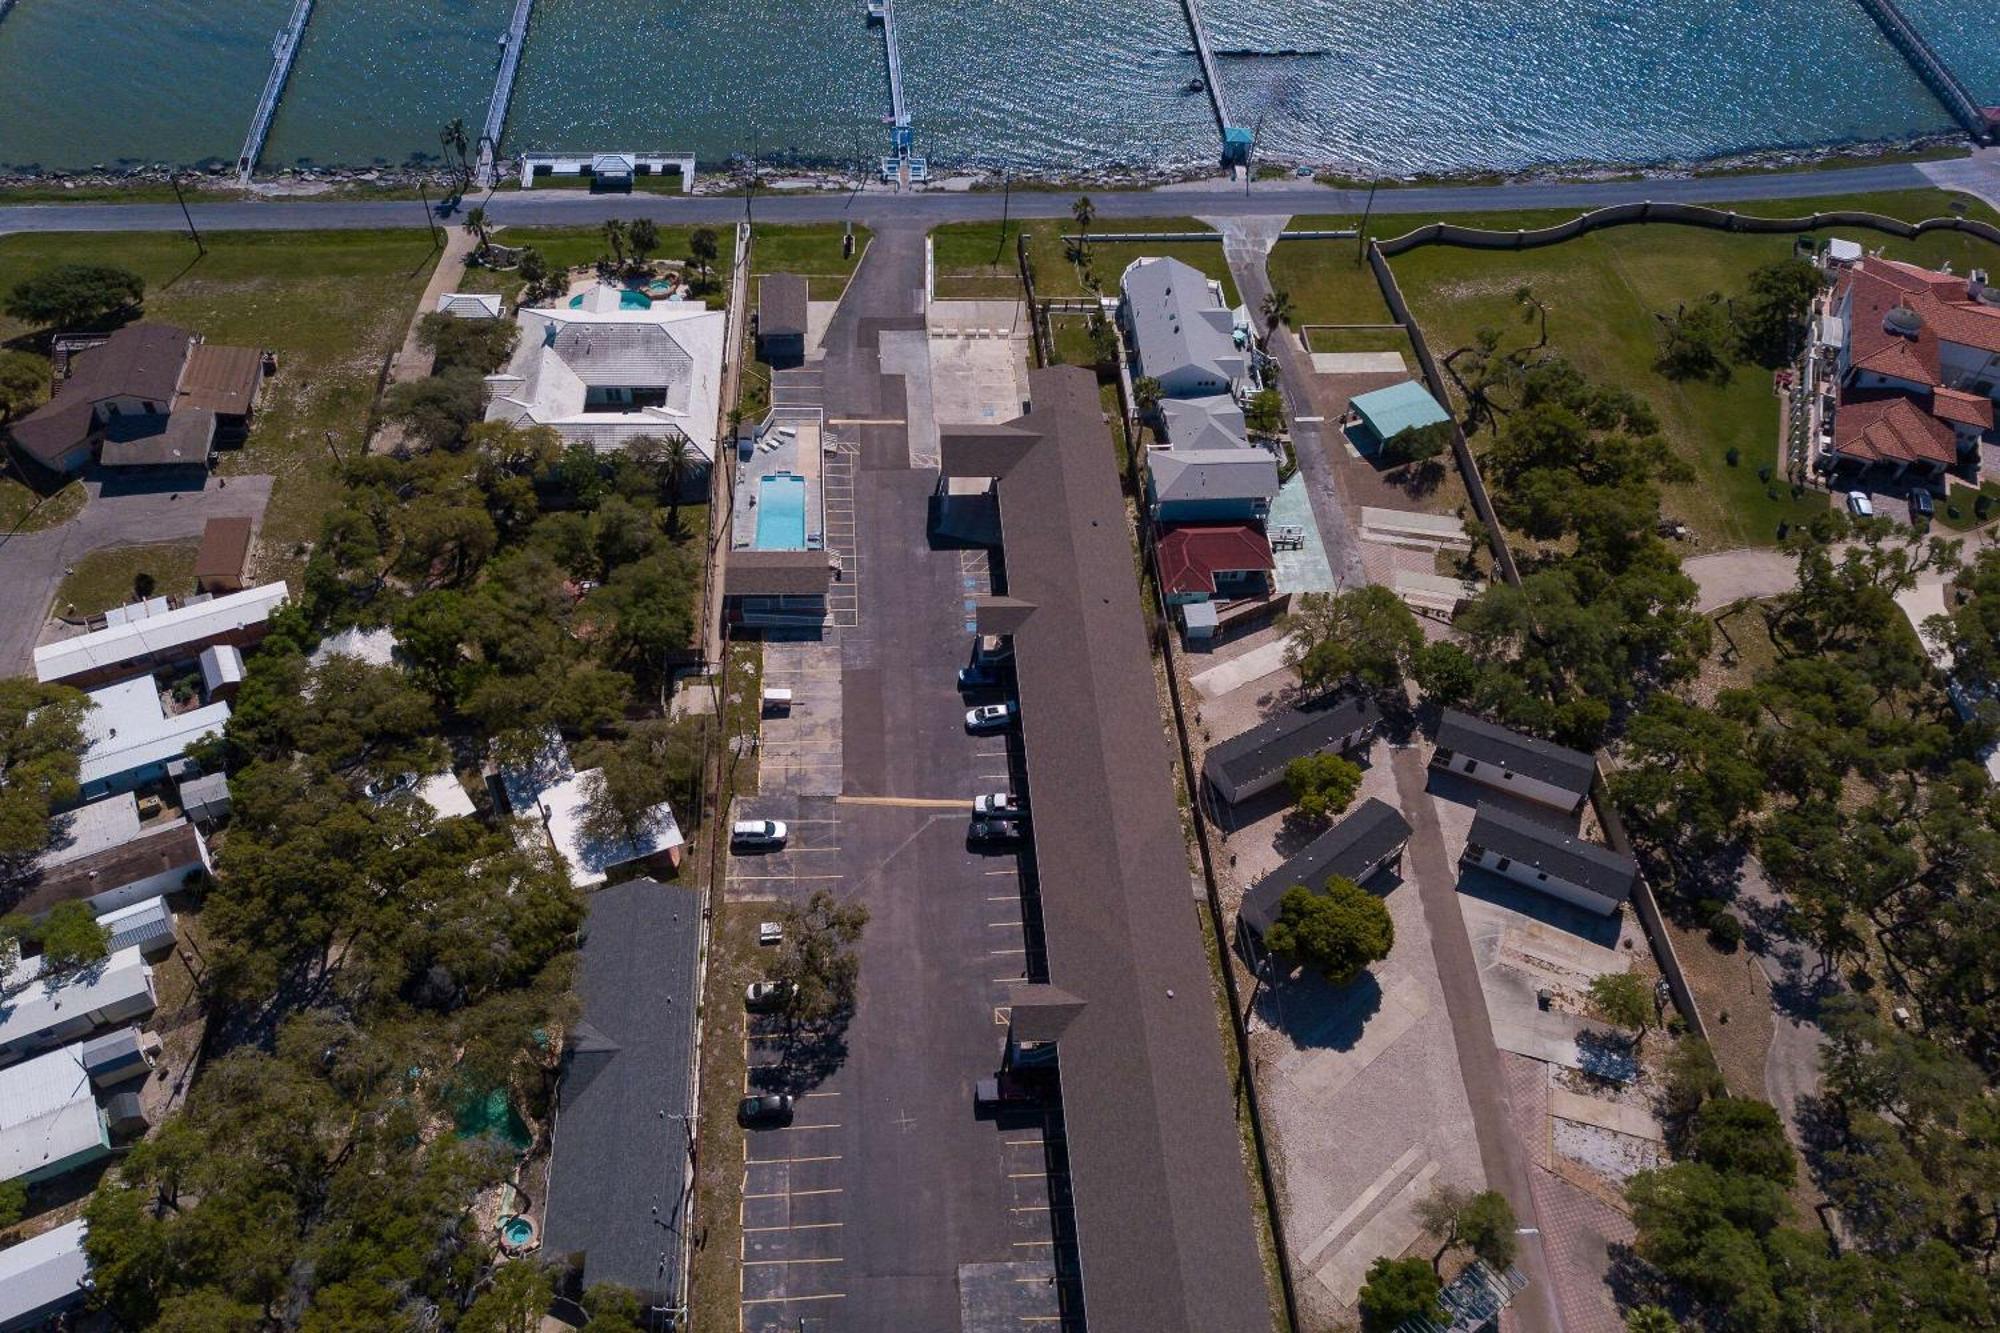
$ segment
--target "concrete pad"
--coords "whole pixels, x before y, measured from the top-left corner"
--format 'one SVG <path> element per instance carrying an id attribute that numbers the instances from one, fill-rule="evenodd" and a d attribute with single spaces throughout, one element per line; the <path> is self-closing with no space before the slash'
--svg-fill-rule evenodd
<path id="1" fill-rule="evenodd" d="M 1392 351 L 1377 352 L 1311 353 L 1311 360 L 1314 373 L 1326 375 L 1377 374 L 1407 374 L 1407 367 L 1402 354 Z"/>
<path id="2" fill-rule="evenodd" d="M 759 795 L 833 796 L 841 793 L 843 782 L 841 659 L 838 644 L 821 640 L 766 641 L 763 680 L 767 686 L 792 689 L 794 701 L 788 713 L 763 717 L 759 723 Z"/>
<path id="3" fill-rule="evenodd" d="M 1375 1182 L 1301 1252 L 1308 1267 L 1316 1263 L 1324 1252 L 1343 1236 L 1346 1231 L 1370 1209 L 1379 1196 L 1405 1178 L 1409 1172 L 1419 1169 L 1424 1149 L 1419 1145 L 1413 1145 L 1377 1178 Z"/>
<path id="4" fill-rule="evenodd" d="M 1260 646 L 1241 656 L 1192 676 L 1191 681 L 1198 693 L 1207 698 L 1215 698 L 1284 668 L 1287 643 L 1283 638 Z"/>
<path id="5" fill-rule="evenodd" d="M 1664 1134 L 1656 1119 L 1642 1107 L 1615 1103 L 1556 1087 L 1550 1090 L 1550 1111 L 1555 1117 L 1597 1127 L 1632 1137 L 1664 1143 Z"/>
<path id="6" fill-rule="evenodd" d="M 910 464 L 916 468 L 938 468 L 940 455 L 938 419 L 934 412 L 932 361 L 928 341 L 920 332 L 906 330 L 885 330 L 880 335 L 880 363 L 884 374 L 904 376 Z"/>
<path id="7" fill-rule="evenodd" d="M 1273 549 L 1276 587 L 1282 592 L 1293 593 L 1337 591 L 1338 583 L 1332 571 L 1326 546 L 1313 510 L 1306 477 L 1301 471 L 1284 483 L 1272 503 L 1267 523 L 1267 532 L 1290 525 L 1304 530 L 1304 541 L 1298 548 Z"/>
<path id="8" fill-rule="evenodd" d="M 1329 1097 L 1367 1069 L 1430 1012 L 1429 998 L 1412 978 L 1400 977 L 1382 997 L 1379 1010 L 1368 1019 L 1358 1039 L 1345 1050 L 1306 1045 L 1279 1059 L 1278 1072 L 1303 1095 Z M 1339 1015 L 1328 1015 L 1323 1026 L 1335 1026 L 1343 1020 Z M 1311 1043 L 1317 1034 L 1310 1032 L 1299 1034 Z"/>
<path id="9" fill-rule="evenodd" d="M 806 342 L 808 359 L 816 359 L 824 355 L 823 339 L 840 302 L 835 301 L 809 301 Z"/>
<path id="10" fill-rule="evenodd" d="M 1439 1163 L 1430 1162 L 1409 1181 L 1391 1202 L 1366 1223 L 1333 1257 L 1312 1271 L 1314 1278 L 1344 1306 L 1353 1306 L 1370 1267 L 1381 1256 L 1399 1256 L 1424 1230 L 1414 1216 L 1414 1205 L 1428 1193 L 1432 1181 L 1440 1171 Z"/>
<path id="11" fill-rule="evenodd" d="M 1020 417 L 1027 394 L 1028 343 L 1022 338 L 927 339 L 931 371 L 932 408 L 937 424 L 999 424 Z"/>
<path id="12" fill-rule="evenodd" d="M 1413 539 L 1431 545 L 1463 550 L 1471 546 L 1463 521 L 1453 515 L 1397 510 L 1364 505 L 1361 512 L 1363 535 L 1372 540 L 1392 542 L 1405 539 Z"/>
<path id="13" fill-rule="evenodd" d="M 1539 1015 L 1548 1022 L 1527 1022 L 1494 1014 L 1491 1019 L 1495 1044 L 1500 1049 L 1623 1083 L 1631 1081 L 1637 1074 L 1636 1063 L 1624 1049 L 1624 1038 L 1599 1024 L 1570 1015 L 1555 1013 Z"/>

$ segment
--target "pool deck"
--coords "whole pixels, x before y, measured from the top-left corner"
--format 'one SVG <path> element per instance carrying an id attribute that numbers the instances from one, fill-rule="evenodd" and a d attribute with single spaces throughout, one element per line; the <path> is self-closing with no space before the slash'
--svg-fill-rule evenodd
<path id="1" fill-rule="evenodd" d="M 739 446 L 732 523 L 732 550 L 746 550 L 755 547 L 757 514 L 754 502 L 763 477 L 784 473 L 803 477 L 806 482 L 806 525 L 808 549 L 822 547 L 825 529 L 821 472 L 823 431 L 819 422 L 806 420 L 768 420 L 747 455 Z M 779 434 L 780 429 L 795 432 L 790 438 Z"/>

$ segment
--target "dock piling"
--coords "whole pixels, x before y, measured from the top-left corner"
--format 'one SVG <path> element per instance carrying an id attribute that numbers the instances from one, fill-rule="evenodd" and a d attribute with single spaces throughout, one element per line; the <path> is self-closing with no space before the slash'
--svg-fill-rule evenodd
<path id="1" fill-rule="evenodd" d="M 2000 135 L 2000 108 L 1982 108 L 1964 83 L 1935 51 L 1902 11 L 1896 0 L 1858 0 L 1892 44 L 1904 57 L 1929 89 L 1976 141 L 1987 144 Z"/>

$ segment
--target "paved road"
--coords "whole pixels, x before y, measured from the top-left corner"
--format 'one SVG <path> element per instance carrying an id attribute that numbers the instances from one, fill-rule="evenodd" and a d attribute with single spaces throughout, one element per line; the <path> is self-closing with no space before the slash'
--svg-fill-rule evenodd
<path id="1" fill-rule="evenodd" d="M 1563 1333 L 1564 1327 L 1539 1224 L 1524 1145 L 1516 1131 L 1508 1084 L 1494 1040 L 1479 970 L 1457 899 L 1458 877 L 1447 856 L 1435 805 L 1427 791 L 1428 769 L 1420 749 L 1409 747 L 1390 750 L 1400 806 L 1414 829 L 1407 853 L 1423 904 L 1465 1088 L 1488 1186 L 1505 1195 L 1524 1230 L 1518 1262 L 1530 1285 L 1510 1309 L 1521 1333 Z"/>
<path id="2" fill-rule="evenodd" d="M 85 483 L 90 498 L 78 517 L 46 531 L 0 538 L 0 676 L 32 674 L 32 653 L 64 569 L 93 550 L 198 537 L 209 517 L 246 516 L 260 520 L 270 496 L 272 477 L 256 475 L 231 477 L 226 489 L 213 477 L 204 491 L 103 495 L 99 481 Z"/>
<path id="3" fill-rule="evenodd" d="M 1585 208 L 1632 201 L 1718 202 L 1747 199 L 1789 199 L 1929 187 L 1933 177 L 1917 164 L 1893 164 L 1813 172 L 1570 184 L 1534 182 L 1383 189 L 1375 193 L 1375 214 L 1422 214 L 1551 208 Z M 1296 214 L 1358 215 L 1366 204 L 1366 192 L 1279 180 L 1244 188 L 1217 183 L 1095 194 L 1099 220 L 1196 214 L 1215 217 Z M 753 202 L 756 220 L 777 223 L 853 220 L 873 226 L 898 224 L 921 227 L 1000 216 L 1004 202 L 1000 193 L 927 191 L 907 194 L 871 188 L 858 193 L 762 194 Z M 732 222 L 744 216 L 744 199 L 732 196 L 602 195 L 555 191 L 495 193 L 485 205 L 495 223 L 517 225 L 592 225 L 608 217 L 649 217 L 668 223 Z M 208 231 L 400 228 L 429 225 L 422 205 L 414 201 L 386 202 L 270 200 L 195 205 L 197 224 Z M 48 231 L 179 230 L 186 226 L 176 205 L 55 204 L 0 207 L 0 233 Z M 1006 205 L 1016 218 L 1067 218 L 1074 195 L 1067 191 L 1016 191 Z M 1954 185 L 2000 196 L 2000 160 L 1985 155 L 1956 166 Z"/>

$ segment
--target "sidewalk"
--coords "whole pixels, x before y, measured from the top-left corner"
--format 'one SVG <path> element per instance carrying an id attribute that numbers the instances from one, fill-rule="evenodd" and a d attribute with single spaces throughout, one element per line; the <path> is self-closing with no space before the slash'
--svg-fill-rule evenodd
<path id="1" fill-rule="evenodd" d="M 445 226 L 445 244 L 413 316 L 402 345 L 393 356 L 385 384 L 390 385 L 422 379 L 431 375 L 434 365 L 434 354 L 420 345 L 419 329 L 425 316 L 436 311 L 440 296 L 457 290 L 476 242 L 475 235 L 463 227 Z M 371 453 L 394 453 L 403 443 L 403 429 L 395 423 L 384 423 L 376 433 L 370 445 Z"/>

